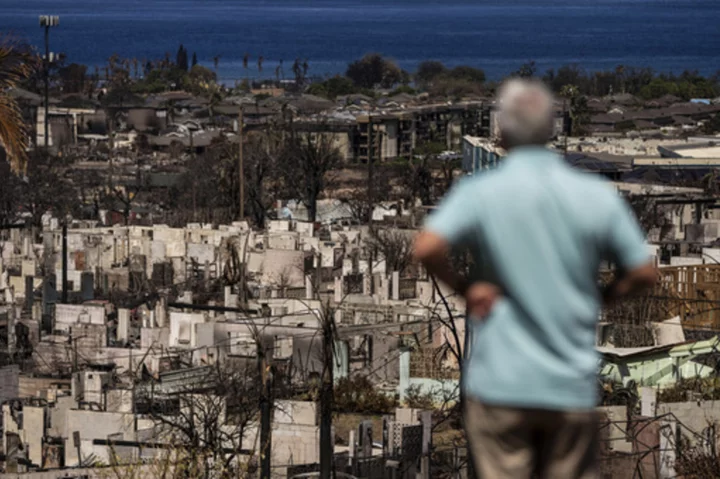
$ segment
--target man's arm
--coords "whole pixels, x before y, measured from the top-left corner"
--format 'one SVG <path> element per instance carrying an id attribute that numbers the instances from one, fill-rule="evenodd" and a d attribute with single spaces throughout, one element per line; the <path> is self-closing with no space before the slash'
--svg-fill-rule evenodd
<path id="1" fill-rule="evenodd" d="M 415 260 L 423 264 L 429 274 L 435 277 L 447 285 L 457 293 L 462 296 L 466 294 L 468 286 L 468 280 L 464 277 L 453 270 L 450 264 L 449 257 L 451 248 L 449 243 L 443 237 L 430 231 L 423 231 L 417 236 L 414 247 L 413 255 Z"/>
<path id="2" fill-rule="evenodd" d="M 611 204 L 611 214 L 609 218 L 607 241 L 607 251 L 609 255 L 609 259 L 615 263 L 617 267 L 616 278 L 603 290 L 603 302 L 607 303 L 633 294 L 653 286 L 657 280 L 657 271 L 653 263 L 649 259 L 645 244 L 645 237 L 634 215 L 625 201 L 616 194 Z"/>
<path id="3" fill-rule="evenodd" d="M 497 299 L 502 295 L 500 288 L 488 282 L 476 282 L 472 283 L 462 275 L 456 272 L 452 267 L 449 260 L 451 245 L 441 236 L 430 231 L 424 231 L 417 236 L 414 249 L 414 259 L 424 265 L 429 274 L 435 277 L 450 287 L 458 294 L 465 298 L 467 307 L 473 317 L 478 318 L 483 318 L 488 315 Z"/>
<path id="4" fill-rule="evenodd" d="M 454 186 L 435 212 L 430 215 L 424 231 L 419 234 L 416 240 L 414 250 L 414 259 L 422 263 L 430 274 L 447 285 L 465 298 L 468 309 L 473 316 L 479 318 L 486 316 L 501 293 L 497 286 L 484 282 L 470 283 L 466 277 L 454 270 L 450 262 L 450 253 L 452 249 L 472 242 L 480 221 L 476 210 L 467 206 L 476 204 L 480 201 L 476 184 L 466 181 Z"/>
<path id="5" fill-rule="evenodd" d="M 611 283 L 606 286 L 603 292 L 603 302 L 607 304 L 622 298 L 636 293 L 654 286 L 658 278 L 658 274 L 654 264 L 649 263 L 632 269 L 628 271 L 619 270 Z"/>

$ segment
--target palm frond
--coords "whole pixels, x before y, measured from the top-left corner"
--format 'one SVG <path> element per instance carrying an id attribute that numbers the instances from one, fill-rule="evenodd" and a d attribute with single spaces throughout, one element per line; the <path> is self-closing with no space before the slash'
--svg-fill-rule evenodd
<path id="1" fill-rule="evenodd" d="M 26 78 L 37 65 L 37 57 L 30 46 L 10 36 L 0 36 L 0 141 L 4 146 L 14 171 L 19 172 L 25 169 L 27 157 L 27 148 L 29 140 L 27 126 L 23 120 L 21 111 L 16 101 L 10 94 L 10 90 L 16 88 L 22 80 Z"/>
<path id="2" fill-rule="evenodd" d="M 22 115 L 15 101 L 4 92 L 0 94 L 0 144 L 4 145 L 13 170 L 17 173 L 23 171 L 27 159 L 28 129 L 22 117 Z"/>

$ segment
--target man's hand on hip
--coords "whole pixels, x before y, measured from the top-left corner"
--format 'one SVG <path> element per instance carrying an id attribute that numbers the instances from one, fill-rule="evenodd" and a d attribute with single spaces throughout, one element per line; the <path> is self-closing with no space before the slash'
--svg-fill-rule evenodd
<path id="1" fill-rule="evenodd" d="M 471 316 L 480 319 L 485 318 L 491 311 L 495 303 L 502 295 L 501 289 L 494 285 L 488 282 L 477 282 L 470 285 L 465 292 L 465 297 L 468 310 Z"/>

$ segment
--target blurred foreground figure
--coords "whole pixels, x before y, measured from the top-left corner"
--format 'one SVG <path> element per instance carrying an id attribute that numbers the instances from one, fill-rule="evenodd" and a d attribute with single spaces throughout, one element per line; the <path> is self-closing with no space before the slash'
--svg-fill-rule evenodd
<path id="1" fill-rule="evenodd" d="M 498 169 L 461 181 L 444 200 L 416 240 L 415 257 L 434 275 L 466 298 L 470 315 L 467 330 L 471 337 L 464 365 L 465 427 L 476 472 L 482 479 L 525 478 L 589 478 L 597 476 L 596 374 L 595 327 L 601 303 L 652 285 L 657 275 L 645 248 L 643 234 L 626 204 L 607 182 L 569 168 L 561 157 L 544 147 L 552 135 L 553 97 L 542 84 L 524 80 L 510 80 L 500 90 L 498 118 L 502 145 L 509 153 Z M 467 279 L 451 268 L 447 255 L 455 248 L 468 248 L 476 270 Z M 602 292 L 598 286 L 598 270 L 602 260 L 612 260 L 618 268 L 617 280 Z"/>

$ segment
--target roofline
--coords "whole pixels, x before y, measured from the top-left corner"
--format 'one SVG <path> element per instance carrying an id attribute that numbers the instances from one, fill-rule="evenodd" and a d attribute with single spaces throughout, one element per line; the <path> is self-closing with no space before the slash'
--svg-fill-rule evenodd
<path id="1" fill-rule="evenodd" d="M 712 158 L 692 158 L 686 157 L 674 158 L 652 157 L 644 157 L 642 158 L 633 158 L 632 163 L 632 167 L 645 166 L 653 166 L 661 168 L 685 169 L 702 168 L 713 168 L 720 167 L 720 157 Z"/>

